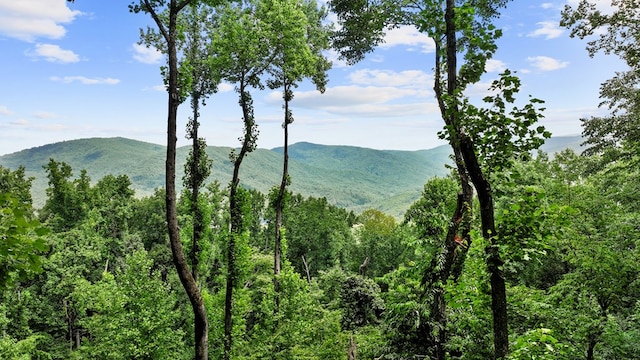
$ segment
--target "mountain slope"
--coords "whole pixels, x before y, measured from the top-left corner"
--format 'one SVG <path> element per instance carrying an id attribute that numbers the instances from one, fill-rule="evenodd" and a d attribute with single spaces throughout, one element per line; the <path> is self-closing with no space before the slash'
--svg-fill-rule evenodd
<path id="1" fill-rule="evenodd" d="M 419 197 L 424 184 L 431 176 L 441 176 L 449 172 L 443 164 L 450 163 L 448 146 L 440 146 L 429 150 L 409 151 L 379 150 L 350 146 L 328 146 L 303 142 L 289 146 L 291 183 L 290 191 L 308 196 L 325 197 L 330 203 L 357 211 L 373 207 L 398 217 Z M 35 177 L 33 184 L 34 203 L 38 207 L 44 205 L 47 180 L 43 167 L 51 158 L 68 163 L 77 175 L 83 168 L 95 182 L 107 174 L 119 175 L 124 174 L 128 175 L 138 196 L 150 195 L 155 188 L 164 186 L 164 168 L 165 146 L 118 137 L 82 139 L 56 143 L 25 150 L 0 157 L 0 165 L 13 169 L 21 165 L 25 166 L 27 175 Z M 279 183 L 282 170 L 282 148 L 269 149 L 259 149 L 248 155 L 242 166 L 240 176 L 243 186 L 256 189 L 264 193 Z M 209 146 L 207 152 L 214 161 L 210 181 L 216 180 L 225 185 L 231 180 L 232 166 L 228 158 L 231 148 Z M 552 151 L 558 151 L 579 143 L 580 137 L 555 138 L 549 143 Z M 189 147 L 180 147 L 177 154 L 177 184 L 181 184 L 185 160 L 189 151 Z"/>

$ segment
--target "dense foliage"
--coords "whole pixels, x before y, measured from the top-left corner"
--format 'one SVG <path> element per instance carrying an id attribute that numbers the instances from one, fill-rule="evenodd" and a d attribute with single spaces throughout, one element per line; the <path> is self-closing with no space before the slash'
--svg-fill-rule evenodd
<path id="1" fill-rule="evenodd" d="M 450 211 L 455 205 L 456 178 L 434 178 L 428 182 L 421 197 L 401 222 L 373 208 L 358 215 L 327 204 L 326 199 L 290 195 L 285 208 L 285 261 L 280 278 L 281 299 L 277 316 L 273 315 L 272 248 L 272 214 L 266 207 L 266 195 L 250 191 L 246 217 L 257 224 L 246 226 L 245 255 L 236 264 L 242 283 L 235 294 L 233 358 L 292 358 L 340 359 L 345 357 L 352 335 L 360 358 L 400 359 L 419 354 L 429 355 L 430 307 L 421 282 L 440 250 Z M 567 150 L 551 158 L 543 153 L 494 176 L 504 179 L 496 189 L 497 224 L 500 230 L 512 321 L 510 339 L 513 359 L 632 358 L 640 349 L 639 256 L 640 218 L 638 171 L 614 162 L 595 172 L 592 165 L 602 160 L 597 156 L 584 157 Z M 50 162 L 50 170 L 68 169 L 64 176 L 52 181 L 49 200 L 83 198 L 75 217 L 52 205 L 40 211 L 42 221 L 52 232 L 31 239 L 43 239 L 42 272 L 31 271 L 13 279 L 2 293 L 0 324 L 3 332 L 0 348 L 3 358 L 107 358 L 191 358 L 192 315 L 170 260 L 168 240 L 164 230 L 162 193 L 135 199 L 125 176 L 104 178 L 92 185 L 86 174 L 75 177 L 65 163 Z M 473 241 L 459 279 L 446 283 L 450 339 L 446 347 L 449 355 L 467 359 L 484 359 L 491 354 L 491 316 L 481 235 L 473 234 Z M 224 295 L 224 251 L 228 222 L 226 193 L 214 183 L 203 190 L 205 213 L 211 220 L 201 261 L 204 298 L 209 310 L 211 357 L 220 357 Z M 16 186 L 28 186 L 29 180 L 3 168 L 1 183 L 16 182 Z M 189 205 L 179 206 L 183 231 L 189 232 Z M 25 217 L 36 219 L 29 207 Z"/>
<path id="2" fill-rule="evenodd" d="M 241 150 L 230 155 L 235 174 L 228 188 L 206 179 L 210 164 L 202 152 L 201 161 L 190 159 L 183 196 L 171 198 L 175 187 L 137 198 L 127 175 L 107 175 L 93 182 L 88 172 L 51 158 L 44 167 L 48 182 L 44 207 L 34 209 L 24 168 L 0 168 L 0 359 L 188 359 L 196 357 L 222 359 L 408 359 L 417 358 L 486 359 L 495 357 L 493 283 L 489 281 L 497 268 L 487 267 L 487 258 L 496 257 L 505 288 L 510 320 L 505 359 L 631 359 L 640 353 L 640 199 L 638 140 L 634 135 L 615 139 L 613 145 L 579 155 L 571 150 L 528 157 L 533 134 L 546 135 L 543 130 L 525 131 L 539 115 L 531 107 L 531 120 L 517 121 L 515 134 L 490 140 L 507 117 L 461 105 L 459 110 L 472 115 L 464 130 L 472 133 L 459 141 L 482 146 L 475 150 L 487 177 L 495 225 L 489 237 L 483 223 L 482 201 L 461 197 L 459 188 L 466 183 L 464 170 L 426 181 L 423 192 L 400 220 L 375 208 L 355 213 L 332 204 L 324 197 L 306 197 L 286 191 L 280 192 L 281 215 L 271 206 L 275 196 L 241 186 L 239 176 L 242 158 L 254 149 L 257 134 L 249 90 L 262 86 L 260 76 L 268 67 L 264 34 L 261 1 L 218 7 L 218 28 L 211 40 L 219 45 L 212 61 L 225 79 L 236 82 L 245 128 Z M 618 18 L 592 13 L 585 0 L 576 12 L 566 9 L 565 20 L 578 36 L 588 35 L 595 20 L 609 24 Z M 501 96 L 510 97 L 520 83 L 506 72 L 496 86 L 503 90 L 491 100 L 504 104 Z M 369 43 L 354 43 L 344 27 L 336 38 L 351 47 L 353 60 L 368 51 Z M 364 6 L 368 3 L 336 1 L 335 6 L 357 6 L 376 26 L 380 8 Z M 590 46 L 630 58 L 627 44 L 595 42 Z M 186 286 L 185 278 L 198 289 L 196 299 L 205 311 L 194 311 L 196 302 Z M 150 11 L 150 5 L 165 5 L 165 0 L 141 1 L 139 11 Z M 592 132 L 588 124 L 585 130 L 592 144 L 604 133 Z M 247 39 L 249 48 L 232 45 L 236 36 Z M 627 124 L 636 110 L 630 106 L 621 121 Z M 467 50 L 475 48 L 473 37 L 462 37 Z M 519 134 L 527 141 L 515 145 L 506 140 Z M 273 267 L 276 251 L 282 256 L 278 272 Z M 488 2 L 484 7 L 488 21 L 495 13 Z M 456 157 L 455 137 L 455 126 L 448 129 Z M 188 77 L 173 80 L 185 91 Z M 478 128 L 487 117 L 496 121 L 482 130 Z M 176 253 L 190 254 L 179 267 Z M 272 241 L 275 227 L 280 227 L 279 242 Z M 170 235 L 169 221 L 175 221 L 175 234 Z M 483 28 L 463 28 L 466 35 Z M 196 140 L 194 151 L 201 151 L 204 145 Z"/>

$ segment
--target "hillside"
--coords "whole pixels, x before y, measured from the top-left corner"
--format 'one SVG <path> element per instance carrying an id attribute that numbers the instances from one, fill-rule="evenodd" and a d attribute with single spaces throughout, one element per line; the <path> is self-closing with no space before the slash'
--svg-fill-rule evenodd
<path id="1" fill-rule="evenodd" d="M 292 180 L 291 191 L 307 196 L 326 197 L 330 203 L 359 212 L 368 208 L 376 208 L 395 216 L 401 216 L 411 203 L 419 197 L 423 186 L 429 177 L 447 174 L 444 164 L 449 162 L 449 146 L 440 146 L 429 150 L 409 151 L 381 150 L 349 146 L 329 146 L 302 142 L 290 146 L 290 173 Z M 164 146 L 123 138 L 93 138 L 60 142 L 0 156 L 0 165 L 13 169 L 21 165 L 25 166 L 27 175 L 35 177 L 32 188 L 36 207 L 44 205 L 47 180 L 43 167 L 50 158 L 68 163 L 77 175 L 83 168 L 95 182 L 107 174 L 119 175 L 124 174 L 128 175 L 138 196 L 150 195 L 155 188 L 164 186 Z M 241 181 L 244 186 L 266 193 L 272 187 L 280 183 L 282 147 L 273 149 L 259 149 L 248 155 L 241 169 Z M 209 146 L 208 153 L 213 160 L 211 179 L 226 185 L 230 180 L 232 167 L 227 157 L 231 148 Z M 551 138 L 542 150 L 552 152 L 579 145 L 580 136 Z M 182 172 L 189 147 L 180 147 L 178 151 L 178 174 L 177 183 L 181 184 Z"/>

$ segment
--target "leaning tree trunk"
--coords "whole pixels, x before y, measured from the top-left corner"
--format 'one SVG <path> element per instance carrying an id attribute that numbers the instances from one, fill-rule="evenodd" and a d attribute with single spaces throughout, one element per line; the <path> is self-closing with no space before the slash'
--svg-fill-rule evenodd
<path id="1" fill-rule="evenodd" d="M 451 123 L 447 123 L 451 130 L 451 141 L 460 152 L 464 161 L 464 166 L 476 190 L 480 205 L 480 211 L 483 237 L 489 244 L 486 249 L 487 255 L 487 266 L 490 277 L 492 300 L 493 327 L 494 337 L 494 355 L 496 359 L 504 358 L 509 352 L 508 332 L 508 323 L 505 280 L 501 270 L 502 261 L 498 250 L 494 214 L 493 197 L 491 187 L 483 172 L 476 154 L 472 139 L 464 133 L 458 118 L 460 115 L 456 106 L 454 98 L 456 93 L 457 79 L 457 52 L 455 14 L 455 0 L 447 0 L 445 16 L 446 30 L 447 82 L 447 92 L 453 104 L 453 108 L 448 110 Z"/>

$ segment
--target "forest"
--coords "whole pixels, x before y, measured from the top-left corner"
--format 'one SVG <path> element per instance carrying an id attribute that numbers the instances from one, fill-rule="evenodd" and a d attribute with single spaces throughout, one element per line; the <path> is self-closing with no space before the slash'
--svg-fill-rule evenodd
<path id="1" fill-rule="evenodd" d="M 591 0 L 563 9 L 561 23 L 574 37 L 590 39 L 584 56 L 601 52 L 618 56 L 629 67 L 600 86 L 601 105 L 611 110 L 608 116 L 582 119 L 585 150 L 581 154 L 569 149 L 551 155 L 537 150 L 552 135 L 537 122 L 544 114 L 544 101 L 533 97 L 522 103 L 518 76 L 506 69 L 492 84 L 491 94 L 478 103 L 464 93 L 480 80 L 502 32 L 492 24 L 509 1 L 441 0 L 437 1 L 331 0 L 326 8 L 311 0 L 251 0 L 247 1 L 139 0 L 128 6 L 134 16 L 149 16 L 157 27 L 141 30 L 141 42 L 162 50 L 168 61 L 159 71 L 167 89 L 167 140 L 164 184 L 149 195 L 137 196 L 127 175 L 107 175 L 99 179 L 52 157 L 44 167 L 48 183 L 44 206 L 33 206 L 32 181 L 23 167 L 0 169 L 0 359 L 635 359 L 640 353 L 640 165 L 639 12 L 633 0 L 615 0 L 613 13 L 599 12 Z M 433 87 L 443 120 L 440 136 L 451 146 L 451 162 L 446 175 L 427 178 L 421 195 L 400 218 L 372 208 L 356 212 L 329 203 L 326 197 L 303 196 L 288 189 L 293 179 L 288 171 L 288 132 L 295 122 L 290 105 L 299 82 L 310 81 L 323 92 L 331 64 L 324 52 L 332 47 L 350 64 L 360 61 L 383 41 L 385 29 L 411 24 L 434 40 Z M 258 130 L 251 92 L 264 87 L 282 91 L 283 137 L 281 176 L 267 193 L 241 186 L 243 160 L 256 149 Z M 222 80 L 234 84 L 244 127 L 239 146 L 227 156 L 233 172 L 228 184 L 208 179 L 215 164 L 206 154 L 206 140 L 199 135 L 199 111 Z M 185 102 L 192 110 L 186 130 L 191 142 L 179 188 L 176 184 L 176 110 Z M 336 15 L 339 26 L 331 26 L 326 19 L 329 11 Z"/>

